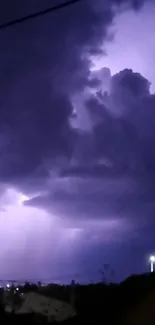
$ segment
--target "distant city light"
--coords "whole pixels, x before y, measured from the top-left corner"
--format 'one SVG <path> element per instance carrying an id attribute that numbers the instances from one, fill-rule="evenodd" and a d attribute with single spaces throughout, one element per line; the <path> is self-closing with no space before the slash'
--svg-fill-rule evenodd
<path id="1" fill-rule="evenodd" d="M 150 256 L 150 260 L 151 262 L 155 262 L 155 256 Z"/>
<path id="2" fill-rule="evenodd" d="M 19 291 L 19 288 L 17 286 L 16 291 Z"/>
<path id="3" fill-rule="evenodd" d="M 154 257 L 154 255 L 151 255 L 149 259 L 150 260 L 151 272 L 155 271 L 154 270 L 155 255 Z"/>
<path id="4" fill-rule="evenodd" d="M 10 288 L 10 284 L 7 284 L 6 287 L 9 288 Z"/>

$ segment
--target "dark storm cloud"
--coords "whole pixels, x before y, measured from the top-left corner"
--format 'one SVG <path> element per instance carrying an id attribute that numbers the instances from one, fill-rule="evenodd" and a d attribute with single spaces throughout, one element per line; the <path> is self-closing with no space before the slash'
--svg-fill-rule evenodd
<path id="1" fill-rule="evenodd" d="M 31 200 L 25 202 L 25 205 L 28 205 L 41 207 L 50 211 L 61 218 L 71 220 L 73 224 L 83 221 L 92 219 L 99 220 L 105 218 L 117 218 L 121 216 L 117 214 L 124 208 L 124 200 L 128 200 L 128 202 L 134 202 L 134 193 L 136 190 L 136 185 L 134 181 L 128 177 L 106 178 L 102 177 L 100 180 L 95 178 L 90 177 L 86 179 L 79 178 L 67 178 L 59 179 L 59 182 L 53 180 L 52 185 L 47 188 L 47 192 L 45 194 L 38 196 Z"/>
<path id="2" fill-rule="evenodd" d="M 48 90 L 48 85 L 44 85 L 46 89 L 43 90 L 42 86 L 38 90 L 37 101 L 37 107 L 33 108 L 36 103 L 33 103 L 33 96 L 31 92 L 33 85 L 36 81 L 39 87 L 39 84 L 36 78 L 32 77 L 23 94 L 19 85 L 18 91 L 19 89 L 18 103 L 12 97 L 12 100 L 6 98 L 6 107 L 0 122 L 3 135 L 1 146 L 1 170 L 3 170 L 3 177 L 15 176 L 15 177 L 25 172 L 26 173 L 34 171 L 36 167 L 44 163 L 44 157 L 45 159 L 55 154 L 60 154 L 58 153 L 69 155 L 70 145 L 69 138 L 70 130 L 66 118 L 70 113 L 72 108 L 68 100 L 60 95 L 54 98 L 53 96 L 49 104 L 47 98 L 50 93 Z M 14 110 L 13 116 L 8 108 L 12 106 Z M 26 99 L 26 103 L 22 102 L 24 97 Z"/>
<path id="3" fill-rule="evenodd" d="M 111 218 L 130 218 L 136 225 L 136 222 L 140 224 L 142 228 L 146 225 L 148 219 L 153 225 L 153 217 L 155 212 L 154 193 L 154 173 L 155 167 L 154 144 L 154 118 L 155 96 L 149 93 L 149 82 L 142 76 L 126 69 L 125 71 L 120 72 L 120 76 L 114 76 L 113 80 L 122 80 L 122 76 L 126 83 L 125 88 L 130 95 L 133 96 L 132 89 L 134 89 L 134 105 L 125 107 L 126 109 L 125 114 L 118 116 L 113 114 L 105 107 L 104 103 L 98 102 L 98 95 L 89 99 L 86 103 L 88 111 L 93 109 L 93 115 L 100 115 L 101 121 L 93 130 L 93 138 L 95 145 L 95 157 L 93 152 L 92 156 L 85 154 L 85 161 L 68 166 L 62 169 L 59 175 L 59 186 L 56 186 L 53 179 L 53 188 L 49 187 L 45 196 L 38 197 L 26 204 L 38 205 L 54 212 L 61 216 L 71 219 L 75 222 L 81 218 L 85 219 L 94 218 L 98 219 Z M 118 89 L 122 87 L 122 82 L 116 87 L 120 101 L 123 92 Z M 111 103 L 110 98 L 113 94 L 109 96 L 109 104 Z M 84 146 L 87 150 L 87 141 Z M 117 111 L 117 104 L 115 108 Z"/>
<path id="4" fill-rule="evenodd" d="M 114 103 L 114 105 L 118 107 L 118 112 L 126 114 L 127 110 L 131 110 L 131 109 L 133 105 L 137 105 L 138 100 L 145 97 L 145 96 L 149 95 L 150 91 L 150 82 L 145 78 L 138 73 L 134 72 L 130 69 L 125 69 L 112 77 L 111 88 L 111 92 L 112 100 Z"/>
<path id="5" fill-rule="evenodd" d="M 155 95 L 150 94 L 150 82 L 145 78 L 139 74 L 134 72 L 131 70 L 126 69 L 113 77 L 112 80 L 112 89 L 111 93 L 112 101 L 114 101 L 116 106 L 116 110 L 121 108 L 123 105 L 123 110 L 121 114 L 126 124 L 126 126 L 124 129 L 124 135 L 127 130 L 127 126 L 128 124 L 128 129 L 132 130 L 132 132 L 128 133 L 128 137 L 132 144 L 131 150 L 135 150 L 134 156 L 137 162 L 136 166 L 139 171 L 149 174 L 153 174 L 155 167 L 154 142 L 155 113 Z M 130 153 L 129 159 L 131 156 L 131 152 L 127 151 Z M 125 143 L 127 144 L 127 140 Z"/>
<path id="6" fill-rule="evenodd" d="M 93 144 L 95 148 L 95 155 L 98 162 L 97 173 L 109 173 L 108 169 L 113 172 L 120 172 L 126 170 L 130 165 L 131 169 L 136 167 L 137 161 L 137 131 L 133 124 L 123 115 L 119 117 L 112 112 L 113 106 L 112 95 L 105 95 L 99 92 L 95 96 L 91 96 L 86 102 L 86 107 L 91 117 L 96 123 L 93 129 Z M 115 114 L 119 107 L 116 103 L 115 108 Z M 108 167 L 112 166 L 112 170 Z"/>
<path id="7" fill-rule="evenodd" d="M 0 31 L 1 49 L 1 78 L 0 82 L 1 96 L 0 100 L 1 110 L 0 114 L 1 152 L 1 159 L 0 164 L 2 173 L 1 177 L 7 179 L 32 172 L 37 168 L 44 169 L 38 166 L 43 166 L 45 160 L 56 155 L 63 155 L 70 156 L 73 148 L 75 133 L 70 128 L 68 124 L 68 119 L 72 108 L 68 96 L 72 92 L 84 86 L 87 82 L 89 74 L 89 58 L 88 53 L 99 53 L 102 41 L 107 37 L 107 27 L 111 24 L 114 14 L 112 10 L 112 4 L 120 4 L 125 3 L 133 5 L 135 9 L 140 1 L 108 1 L 103 4 L 99 1 L 95 4 L 91 1 L 81 1 L 81 3 L 46 16 Z M 42 1 L 26 1 L 25 6 L 18 1 L 15 1 L 13 6 L 11 1 L 7 1 L 1 6 L 0 13 L 0 21 L 5 22 L 20 16 L 38 10 L 43 9 L 43 5 Z M 47 1 L 46 6 L 51 5 L 51 1 Z"/>
<path id="8" fill-rule="evenodd" d="M 91 158 L 97 160 L 96 169 L 94 160 L 91 166 L 85 163 L 81 166 L 75 166 L 70 168 L 70 175 L 77 175 L 81 173 L 82 176 L 87 175 L 96 175 L 115 173 L 135 171 L 139 172 L 149 168 L 146 165 L 154 161 L 153 157 L 154 153 L 153 147 L 154 137 L 154 95 L 150 95 L 150 84 L 148 80 L 138 73 L 133 72 L 132 70 L 126 69 L 115 75 L 108 81 L 109 85 L 109 94 L 105 91 L 105 74 L 101 70 L 101 74 L 97 73 L 101 87 L 99 91 L 89 97 L 85 102 L 86 109 L 94 125 L 92 133 L 89 136 L 89 142 L 79 141 L 83 145 L 78 147 L 80 148 L 84 146 L 85 155 L 86 156 L 90 165 L 90 150 L 88 157 L 87 154 L 88 143 L 91 144 Z M 106 168 L 110 166 L 114 168 Z"/>
<path id="9" fill-rule="evenodd" d="M 0 161 L 1 179 L 9 184 L 11 183 L 22 191 L 36 196 L 24 204 L 36 206 L 65 219 L 69 223 L 76 225 L 80 224 L 82 220 L 114 220 L 124 220 L 128 217 L 136 223 L 150 211 L 154 209 L 152 194 L 153 190 L 147 182 L 141 179 L 139 172 L 147 169 L 148 161 L 154 165 L 154 157 L 151 151 L 153 147 L 153 117 L 154 97 L 149 94 L 149 83 L 144 77 L 127 69 L 112 77 L 110 96 L 99 91 L 85 100 L 85 108 L 94 124 L 90 133 L 72 129 L 69 120 L 73 109 L 69 96 L 85 87 L 94 87 L 103 86 L 102 79 L 107 71 L 109 83 L 110 71 L 103 69 L 99 77 L 96 76 L 90 81 L 89 68 L 90 63 L 88 53 L 98 53 L 103 40 L 107 38 L 107 28 L 112 21 L 113 13 L 109 1 L 100 12 L 95 11 L 91 5 L 92 1 L 84 1 L 79 5 L 45 18 L 39 18 L 34 22 L 28 23 L 0 32 L 2 50 L 1 59 L 1 106 L 0 119 L 1 141 L 0 146 L 1 156 Z M 149 189 L 147 199 L 141 187 L 145 185 Z M 150 117 L 145 109 L 149 106 Z M 124 1 L 112 1 L 116 4 Z M 152 124 L 151 130 L 149 127 L 149 120 Z M 141 209 L 141 200 L 143 200 L 143 209 Z M 16 44 L 9 38 L 16 39 Z M 148 128 L 145 122 L 148 118 Z"/>
<path id="10" fill-rule="evenodd" d="M 149 95 L 150 91 L 150 82 L 144 77 L 139 73 L 134 72 L 130 69 L 126 69 L 122 71 L 121 71 L 112 77 L 111 88 L 111 92 L 114 93 L 118 91 L 116 90 L 120 91 L 121 88 L 122 90 L 122 96 L 123 94 L 123 89 L 124 91 L 126 90 L 132 95 L 136 98 L 140 98 Z"/>
<path id="11" fill-rule="evenodd" d="M 96 78 L 90 81 L 89 68 L 90 63 L 88 53 L 99 53 L 103 41 L 108 37 L 107 28 L 112 22 L 113 14 L 109 5 L 102 1 L 83 0 L 79 5 L 71 8 L 4 31 L 0 31 L 1 70 L 0 81 L 0 176 L 4 183 L 0 183 L 1 217 L 1 257 L 4 275 L 11 273 L 8 277 L 18 278 L 19 272 L 25 277 L 29 276 L 37 278 L 51 277 L 51 274 L 70 273 L 79 266 L 80 270 L 84 268 L 82 256 L 89 274 L 92 268 L 95 274 L 101 267 L 101 261 L 128 266 L 125 261 L 129 260 L 131 270 L 131 247 L 133 250 L 132 259 L 139 263 L 139 251 L 135 252 L 135 243 L 149 242 L 149 250 L 154 239 L 150 234 L 150 228 L 154 226 L 155 205 L 154 200 L 154 180 L 153 176 L 154 164 L 153 144 L 154 140 L 154 97 L 148 93 L 149 83 L 143 77 L 128 70 L 123 71 L 112 78 L 113 85 L 110 96 L 102 93 L 104 82 L 108 88 L 110 70 L 103 69 Z M 94 93 L 97 87 L 97 93 L 89 97 L 84 106 L 92 123 L 89 132 L 83 129 L 77 130 L 71 128 L 70 119 L 72 108 L 70 98 L 72 94 L 81 91 L 85 86 Z M 25 6 L 18 3 L 18 16 L 43 8 L 43 1 L 27 1 Z M 3 22 L 17 16 L 15 3 L 5 1 L 6 11 L 0 10 Z M 135 4 L 139 2 L 120 0 L 108 2 L 115 4 Z M 25 206 L 18 203 L 26 197 Z M 102 78 L 107 71 L 107 84 Z M 30 264 L 29 271 L 26 271 L 26 264 Z M 145 250 L 143 245 L 141 251 L 143 256 Z M 152 173 L 148 172 L 152 163 Z M 8 13 L 9 2 L 12 6 Z M 98 12 L 99 6 L 104 8 Z M 11 200 L 13 206 L 8 206 Z M 76 110 L 80 109 L 77 103 Z M 73 116 L 76 120 L 76 111 Z M 45 4 L 51 4 L 51 0 Z"/>
<path id="12" fill-rule="evenodd" d="M 139 154 L 141 162 L 141 166 L 143 170 L 154 177 L 155 162 L 154 143 L 155 138 L 154 134 L 155 122 L 155 95 L 151 95 L 140 101 L 137 105 L 135 112 L 134 117 L 132 112 L 130 112 L 129 117 L 130 120 L 133 124 L 137 130 L 139 142 Z"/>
<path id="13" fill-rule="evenodd" d="M 148 80 L 138 73 L 136 73 L 131 70 L 125 69 L 111 78 L 110 91 L 108 95 L 101 92 L 101 91 L 90 97 L 86 102 L 87 109 L 94 120 L 98 121 L 93 129 L 94 141 L 96 149 L 96 156 L 99 158 L 104 157 L 108 159 L 116 172 L 124 171 L 147 172 L 152 171 L 155 166 L 155 160 L 153 147 L 154 139 L 155 115 L 154 117 L 155 95 L 150 95 L 150 84 Z"/>

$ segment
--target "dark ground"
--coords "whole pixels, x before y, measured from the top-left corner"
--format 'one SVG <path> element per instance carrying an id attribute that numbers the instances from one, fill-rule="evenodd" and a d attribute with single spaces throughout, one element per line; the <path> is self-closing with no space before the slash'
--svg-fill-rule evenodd
<path id="1" fill-rule="evenodd" d="M 140 308 L 140 314 L 145 313 L 146 320 L 151 317 L 146 318 L 148 312 L 150 317 L 150 312 L 147 308 L 147 301 L 150 296 L 153 300 L 154 312 L 155 310 L 155 274 L 146 274 L 139 276 L 132 276 L 125 281 L 118 285 L 112 284 L 106 285 L 101 283 L 99 284 L 92 284 L 84 286 L 82 285 L 75 285 L 74 291 L 75 293 L 75 308 L 76 308 L 78 317 L 61 323 L 62 324 L 105 324 L 124 325 L 128 324 L 132 325 L 151 325 L 155 324 L 155 319 L 153 313 L 151 321 L 144 321 L 144 317 L 138 320 L 129 320 L 132 312 L 134 308 Z M 13 323 L 20 324 L 28 322 L 32 324 L 46 324 L 47 322 L 44 317 L 32 315 L 26 315 L 18 316 L 11 314 L 6 314 L 1 305 L 0 316 L 0 325 L 5 323 L 9 324 Z M 33 289 L 54 298 L 69 301 L 71 288 L 70 286 L 49 285 L 49 286 L 38 289 L 35 285 Z M 27 284 L 26 290 L 30 289 Z M 137 315 L 134 310 L 134 315 Z"/>

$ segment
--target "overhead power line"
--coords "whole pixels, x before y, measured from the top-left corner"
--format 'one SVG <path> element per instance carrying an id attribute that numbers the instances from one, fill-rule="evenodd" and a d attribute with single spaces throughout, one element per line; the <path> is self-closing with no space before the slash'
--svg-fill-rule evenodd
<path id="1" fill-rule="evenodd" d="M 77 3 L 81 1 L 82 0 L 69 0 L 71 1 L 64 2 L 58 5 L 53 6 L 49 8 L 45 9 L 41 11 L 36 12 L 26 16 L 24 16 L 20 18 L 13 20 L 12 21 L 1 24 L 0 25 L 0 30 L 10 27 L 10 26 L 18 24 L 31 19 L 37 18 L 37 17 L 45 15 L 55 11 Z"/>

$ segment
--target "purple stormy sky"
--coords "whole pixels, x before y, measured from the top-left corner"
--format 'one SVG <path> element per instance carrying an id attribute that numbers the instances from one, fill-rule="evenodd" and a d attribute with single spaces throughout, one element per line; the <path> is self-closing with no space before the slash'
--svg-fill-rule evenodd
<path id="1" fill-rule="evenodd" d="M 155 212 L 154 185 L 155 158 L 154 149 L 155 106 L 154 48 L 153 38 L 155 6 L 152 1 L 144 1 L 120 0 L 95 1 L 86 0 L 78 4 L 47 16 L 0 31 L 1 56 L 0 61 L 0 108 L 0 227 L 1 231 L 0 242 L 0 256 L 1 260 L 0 279 L 17 279 L 67 282 L 73 279 L 80 281 L 101 280 L 101 270 L 104 264 L 110 264 L 109 279 L 117 281 L 132 273 L 148 271 L 148 254 L 153 253 L 155 249 L 154 233 L 155 225 L 154 216 Z M 0 6 L 0 23 L 45 7 L 44 1 L 26 1 L 24 6 L 17 0 L 12 4 L 12 0 L 8 0 Z M 47 0 L 46 7 L 52 3 Z M 116 33 L 110 38 L 111 31 Z"/>

